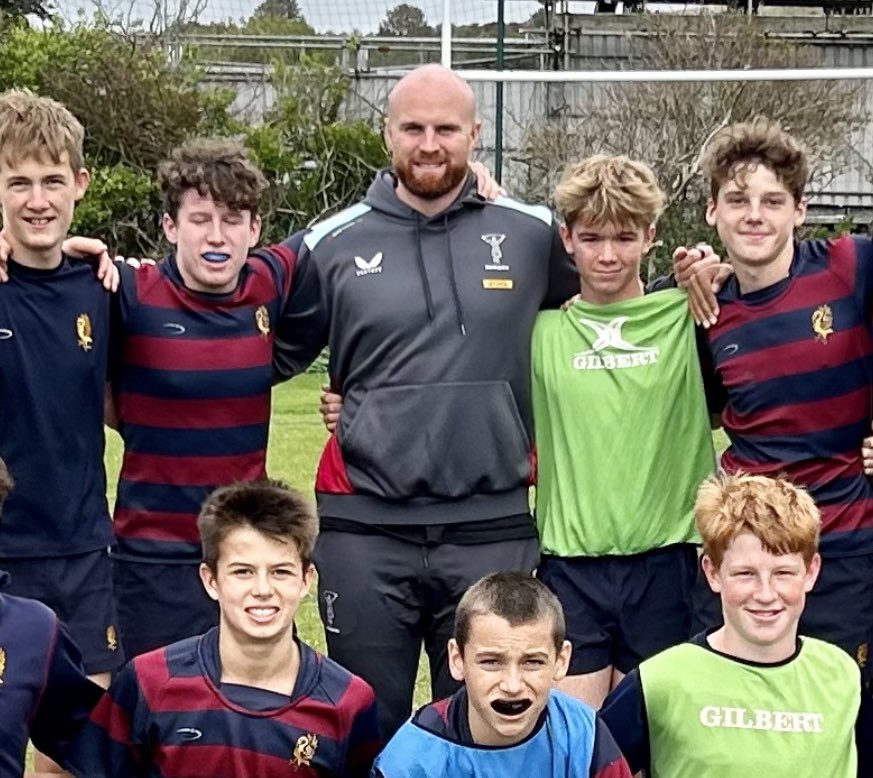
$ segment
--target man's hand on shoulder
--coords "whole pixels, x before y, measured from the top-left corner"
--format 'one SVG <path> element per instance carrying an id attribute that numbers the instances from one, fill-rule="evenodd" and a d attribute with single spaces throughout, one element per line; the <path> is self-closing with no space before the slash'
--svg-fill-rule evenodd
<path id="1" fill-rule="evenodd" d="M 469 162 L 469 168 L 476 178 L 478 195 L 487 200 L 492 201 L 500 196 L 504 196 L 508 193 L 492 175 L 488 168 L 483 163 L 476 161 Z"/>

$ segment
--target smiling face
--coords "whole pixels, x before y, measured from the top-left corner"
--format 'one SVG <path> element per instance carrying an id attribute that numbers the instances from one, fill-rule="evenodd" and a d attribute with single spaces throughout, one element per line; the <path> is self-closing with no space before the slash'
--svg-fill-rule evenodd
<path id="1" fill-rule="evenodd" d="M 256 245 L 260 234 L 260 218 L 247 210 L 235 210 L 215 201 L 211 195 L 202 195 L 195 189 L 189 189 L 184 194 L 175 219 L 165 213 L 163 219 L 163 228 L 168 241 L 175 246 L 178 267 L 186 286 L 193 291 L 219 294 L 233 291 L 251 248 Z"/>
<path id="2" fill-rule="evenodd" d="M 410 206 L 425 213 L 437 213 L 449 205 L 458 194 L 467 176 L 470 156 L 478 140 L 480 124 L 475 115 L 475 101 L 468 87 L 454 73 L 435 66 L 429 66 L 413 72 L 398 83 L 391 95 L 384 137 L 398 181 L 398 196 Z"/>
<path id="3" fill-rule="evenodd" d="M 490 614 L 473 616 L 468 639 L 462 651 L 454 639 L 449 641 L 449 668 L 454 679 L 465 682 L 468 694 L 468 710 L 471 732 L 478 745 L 505 746 L 520 742 L 531 733 L 548 701 L 551 688 L 567 674 L 571 650 L 570 642 L 564 641 L 559 652 L 555 647 L 553 626 L 549 618 L 514 626 L 500 616 Z"/>
<path id="4" fill-rule="evenodd" d="M 603 225 L 593 225 L 579 219 L 570 226 L 561 225 L 560 232 L 565 248 L 573 257 L 581 279 L 581 291 L 583 300 L 596 304 L 605 304 L 642 296 L 643 292 L 639 280 L 640 266 L 643 258 L 650 248 L 655 232 L 654 225 L 647 228 L 607 224 Z"/>
<path id="5" fill-rule="evenodd" d="M 820 567 L 820 557 L 815 553 L 808 567 L 800 553 L 774 554 L 766 550 L 757 536 L 750 532 L 741 532 L 731 542 L 724 554 L 721 565 L 717 568 L 708 556 L 703 556 L 703 568 L 711 589 L 721 596 L 724 624 L 721 634 L 721 647 L 726 653 L 752 661 L 780 661 L 794 654 L 798 622 L 804 608 L 806 596 L 816 581 Z"/>
<path id="6" fill-rule="evenodd" d="M 284 642 L 290 633 L 291 627 L 302 598 L 308 594 L 314 573 L 312 565 L 304 566 L 296 546 L 292 541 L 279 541 L 263 534 L 248 525 L 231 530 L 221 543 L 215 572 L 203 563 L 200 568 L 201 579 L 209 595 L 218 602 L 221 610 L 220 625 L 223 636 L 228 636 L 239 645 L 268 642 Z"/>
<path id="7" fill-rule="evenodd" d="M 84 195 L 90 179 L 86 169 L 73 170 L 66 151 L 58 163 L 42 161 L 29 156 L 11 164 L 0 163 L 0 206 L 5 230 L 16 260 L 29 266 L 47 268 L 58 266 L 61 259 L 61 244 L 66 237 L 72 220 L 75 203 Z"/>
<path id="8" fill-rule="evenodd" d="M 806 213 L 806 201 L 797 201 L 772 170 L 764 165 L 750 162 L 742 167 L 734 178 L 726 181 L 720 188 L 715 199 L 709 201 L 706 214 L 707 223 L 716 228 L 742 283 L 744 271 L 772 276 L 774 281 L 787 274 L 793 255 L 793 231 L 802 224 Z"/>

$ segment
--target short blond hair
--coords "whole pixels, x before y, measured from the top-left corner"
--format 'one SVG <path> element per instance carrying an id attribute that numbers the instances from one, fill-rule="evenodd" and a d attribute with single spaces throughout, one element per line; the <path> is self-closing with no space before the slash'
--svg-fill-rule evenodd
<path id="1" fill-rule="evenodd" d="M 810 177 L 808 154 L 805 146 L 783 129 L 779 123 L 768 118 L 759 116 L 749 121 L 732 124 L 716 133 L 706 147 L 701 164 L 702 172 L 709 182 L 712 200 L 717 199 L 720 190 L 728 181 L 735 180 L 743 188 L 745 174 L 761 164 L 770 170 L 792 195 L 797 204 L 803 199 L 805 189 Z"/>
<path id="2" fill-rule="evenodd" d="M 593 225 L 611 224 L 618 226 L 632 225 L 638 228 L 646 229 L 657 221 L 665 205 L 665 196 L 651 168 L 644 163 L 624 156 L 595 155 L 568 167 L 565 171 L 555 193 L 555 204 L 560 217 L 569 228 L 578 221 Z"/>
<path id="3" fill-rule="evenodd" d="M 716 567 L 720 566 L 727 548 L 736 536 L 745 531 L 756 535 L 767 552 L 779 555 L 799 552 L 808 566 L 818 548 L 820 527 L 820 513 L 809 493 L 785 479 L 738 473 L 733 475 L 715 475 L 700 486 L 694 508 L 696 524 L 703 541 L 703 550 Z"/>
<path id="4" fill-rule="evenodd" d="M 3 165 L 12 166 L 27 158 L 59 164 L 63 161 L 65 154 L 73 171 L 78 172 L 84 165 L 84 127 L 62 103 L 50 98 L 39 96 L 26 89 L 13 89 L 0 94 L 0 161 Z"/>

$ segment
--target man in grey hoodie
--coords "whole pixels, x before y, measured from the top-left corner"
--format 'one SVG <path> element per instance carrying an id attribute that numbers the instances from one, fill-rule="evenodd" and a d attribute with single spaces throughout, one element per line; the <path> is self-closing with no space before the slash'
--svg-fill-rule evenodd
<path id="1" fill-rule="evenodd" d="M 578 291 L 577 275 L 561 244 L 550 211 L 504 198 L 489 202 L 478 196 L 467 163 L 481 131 L 470 86 L 449 70 L 429 64 L 402 78 L 389 95 L 385 138 L 393 168 L 378 173 L 364 201 L 317 225 L 307 237 L 300 257 L 319 278 L 322 308 L 330 313 L 322 335 L 330 345 L 330 388 L 343 395 L 342 416 L 322 455 L 316 485 L 321 532 L 315 558 L 319 574 L 319 605 L 330 655 L 373 685 L 379 700 L 384 737 L 390 737 L 409 714 L 422 640 L 431 662 L 433 697 L 447 697 L 457 686 L 448 673 L 446 654 L 456 604 L 470 583 L 497 569 L 531 571 L 538 562 L 537 535 L 529 513 L 528 488 L 533 476 L 530 389 L 530 334 L 539 308 L 556 305 Z M 293 344 L 314 337 L 305 311 L 289 310 L 277 328 L 276 369 L 280 377 L 291 371 Z"/>

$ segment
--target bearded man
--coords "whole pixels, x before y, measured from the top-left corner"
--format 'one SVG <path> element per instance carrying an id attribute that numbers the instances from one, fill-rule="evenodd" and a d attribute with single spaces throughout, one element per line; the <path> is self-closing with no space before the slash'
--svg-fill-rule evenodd
<path id="1" fill-rule="evenodd" d="M 559 304 L 578 290 L 578 280 L 548 209 L 500 197 L 490 202 L 478 195 L 468 164 L 481 128 L 471 87 L 448 69 L 428 64 L 404 76 L 390 92 L 384 136 L 393 167 L 377 174 L 364 200 L 311 229 L 302 250 L 318 279 L 327 327 L 322 335 L 330 347 L 330 386 L 343 397 L 342 415 L 322 454 L 316 485 L 321 532 L 315 554 L 319 578 L 319 605 L 331 657 L 369 682 L 377 694 L 384 737 L 388 739 L 409 715 L 422 641 L 431 663 L 433 698 L 449 696 L 459 687 L 449 674 L 446 652 L 458 600 L 473 581 L 498 570 L 532 571 L 538 563 L 538 540 L 527 502 L 532 474 L 532 418 L 530 394 L 530 336 L 538 310 Z M 280 378 L 293 372 L 296 343 L 312 338 L 309 312 L 290 307 L 277 325 L 275 369 Z"/>

